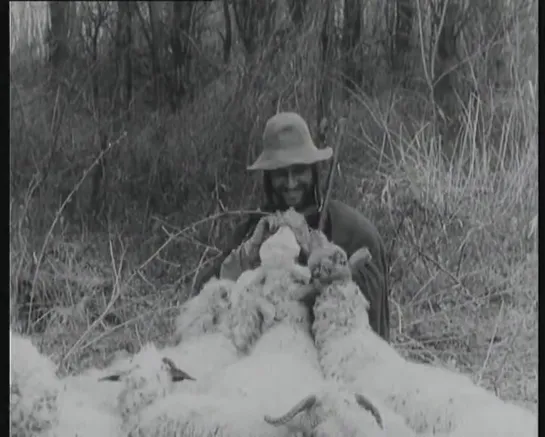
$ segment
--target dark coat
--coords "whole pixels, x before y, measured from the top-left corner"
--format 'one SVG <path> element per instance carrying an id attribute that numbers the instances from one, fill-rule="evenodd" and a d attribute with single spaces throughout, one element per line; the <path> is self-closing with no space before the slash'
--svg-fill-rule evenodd
<path id="1" fill-rule="evenodd" d="M 372 259 L 355 266 L 352 272 L 354 281 L 366 297 L 370 304 L 369 315 L 371 328 L 387 341 L 389 341 L 389 311 L 388 266 L 384 244 L 375 226 L 357 210 L 339 201 L 331 200 L 327 207 L 327 217 L 325 233 L 329 240 L 344 249 L 349 258 L 357 250 L 362 247 L 367 247 L 371 253 Z M 196 290 L 200 290 L 203 284 L 213 276 L 219 276 L 221 265 L 228 255 L 252 234 L 254 227 L 262 216 L 257 214 L 250 217 L 235 230 L 232 241 L 228 249 L 222 253 L 208 269 L 202 271 L 198 276 L 195 286 Z M 318 223 L 318 212 L 306 215 L 308 225 L 316 230 Z M 303 259 L 299 260 L 303 263 L 307 261 Z"/>

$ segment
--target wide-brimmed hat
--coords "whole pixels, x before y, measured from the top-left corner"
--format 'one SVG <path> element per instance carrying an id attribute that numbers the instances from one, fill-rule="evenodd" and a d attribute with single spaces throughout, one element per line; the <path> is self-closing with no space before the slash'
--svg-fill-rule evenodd
<path id="1" fill-rule="evenodd" d="M 261 154 L 252 165 L 247 168 L 249 170 L 272 170 L 298 164 L 312 164 L 321 161 L 327 160 L 331 158 L 333 151 L 329 146 L 319 150 L 314 144 L 307 124 L 301 116 L 292 112 L 283 112 L 275 115 L 268 120 L 263 135 L 263 149 Z"/>

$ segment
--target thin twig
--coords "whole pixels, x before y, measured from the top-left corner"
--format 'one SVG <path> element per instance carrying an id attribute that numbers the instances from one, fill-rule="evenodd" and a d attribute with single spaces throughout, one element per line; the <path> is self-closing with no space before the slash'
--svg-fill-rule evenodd
<path id="1" fill-rule="evenodd" d="M 104 155 L 121 141 L 127 134 L 125 130 L 116 141 L 108 144 L 108 147 L 101 151 L 92 163 L 84 172 L 80 179 L 62 203 L 56 213 L 52 223 L 46 235 L 37 259 L 31 287 L 29 307 L 29 311 L 27 319 L 27 326 L 30 327 L 35 290 L 37 280 L 39 273 L 39 269 L 46 251 L 46 247 L 53 233 L 53 231 L 63 212 L 67 204 L 71 201 L 72 197 L 79 189 L 91 171 L 101 160 Z"/>
<path id="2" fill-rule="evenodd" d="M 109 301 L 104 310 L 97 319 L 92 322 L 91 324 L 68 351 L 60 361 L 59 369 L 65 361 L 72 355 L 83 342 L 86 337 L 99 325 L 107 314 L 108 314 L 115 303 L 121 295 L 122 288 L 120 279 L 121 275 L 121 271 L 123 264 L 124 253 L 121 254 L 118 265 L 116 267 L 115 257 L 113 251 L 112 243 L 110 240 L 109 247 L 114 279 L 113 287 L 113 291 Z"/>

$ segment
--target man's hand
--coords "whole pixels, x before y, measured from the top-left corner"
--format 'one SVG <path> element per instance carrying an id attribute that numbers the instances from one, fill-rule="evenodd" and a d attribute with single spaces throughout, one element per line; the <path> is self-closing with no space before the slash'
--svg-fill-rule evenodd
<path id="1" fill-rule="evenodd" d="M 262 244 L 274 230 L 276 218 L 274 214 L 267 216 L 263 216 L 258 222 L 251 236 L 247 240 L 242 242 L 239 246 L 232 250 L 222 263 L 220 269 L 220 279 L 230 279 L 236 281 L 242 272 L 246 270 L 255 268 L 258 264 L 259 258 L 259 250 Z"/>

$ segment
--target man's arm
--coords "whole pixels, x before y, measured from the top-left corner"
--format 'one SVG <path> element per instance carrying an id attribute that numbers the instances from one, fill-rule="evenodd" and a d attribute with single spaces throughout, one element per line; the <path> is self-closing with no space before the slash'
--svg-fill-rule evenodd
<path id="1" fill-rule="evenodd" d="M 198 295 L 204 284 L 214 276 L 219 277 L 222 265 L 234 250 L 240 246 L 247 234 L 250 226 L 254 226 L 253 222 L 254 218 L 249 218 L 249 219 L 238 225 L 233 232 L 233 236 L 227 249 L 225 250 L 209 265 L 198 273 L 195 283 L 194 291 L 194 295 Z"/>
<path id="2" fill-rule="evenodd" d="M 203 270 L 201 274 L 197 275 L 197 279 L 195 282 L 195 293 L 198 294 L 205 283 L 213 276 L 229 279 L 236 280 L 243 271 L 255 268 L 258 261 L 258 250 L 267 231 L 268 227 L 268 221 L 262 221 L 263 214 L 255 214 L 250 216 L 247 220 L 238 226 L 233 233 L 232 239 L 228 249 L 215 259 L 211 266 Z M 250 234 L 252 236 L 247 239 Z"/>
<path id="3" fill-rule="evenodd" d="M 206 267 L 200 270 L 197 274 L 193 291 L 193 295 L 198 295 L 204 284 L 214 276 L 219 276 L 219 272 L 222 264 L 226 257 L 229 255 L 230 251 L 224 251 L 219 255 Z"/>
<path id="4" fill-rule="evenodd" d="M 358 260 L 351 266 L 353 280 L 358 286 L 370 304 L 369 313 L 369 318 L 370 324 L 373 330 L 384 339 L 389 342 L 390 336 L 388 291 L 387 270 L 385 265 L 385 260 L 380 258 L 368 260 L 364 259 Z"/>

